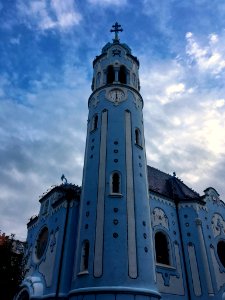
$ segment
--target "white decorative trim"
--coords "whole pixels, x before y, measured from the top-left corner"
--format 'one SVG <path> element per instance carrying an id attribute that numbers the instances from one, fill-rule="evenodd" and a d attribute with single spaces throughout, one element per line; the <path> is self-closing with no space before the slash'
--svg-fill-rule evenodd
<path id="1" fill-rule="evenodd" d="M 184 208 L 192 208 L 197 212 L 198 212 L 202 210 L 206 211 L 207 212 L 208 212 L 208 208 L 206 206 L 199 204 L 195 202 L 190 203 L 190 202 L 188 203 L 179 203 L 178 206 L 179 209 Z"/>
<path id="2" fill-rule="evenodd" d="M 157 207 L 156 206 L 152 212 L 152 222 L 153 226 L 161 225 L 162 226 L 169 230 L 169 223 L 168 218 L 164 211 L 163 210 L 163 209 Z"/>
<path id="3" fill-rule="evenodd" d="M 46 257 L 44 261 L 43 260 L 39 266 L 39 272 L 43 274 L 44 277 L 46 282 L 46 286 L 49 287 L 52 285 L 52 281 L 55 263 L 56 251 L 57 247 L 58 235 L 59 231 L 56 231 L 55 234 L 51 234 L 48 248 L 46 253 Z M 51 243 L 55 243 L 55 245 L 54 247 L 50 247 Z"/>
<path id="4" fill-rule="evenodd" d="M 127 216 L 128 228 L 127 226 L 128 234 L 128 273 L 131 278 L 137 278 L 137 270 L 136 235 L 135 221 L 134 200 L 134 194 L 133 175 L 133 171 L 132 150 L 132 146 L 131 123 L 131 115 L 129 111 L 125 111 L 125 131 L 126 137 L 125 135 L 126 159 L 126 172 L 127 170 L 126 179 L 126 185 L 127 189 L 126 193 L 127 207 Z"/>
<path id="5" fill-rule="evenodd" d="M 171 201 L 170 201 L 158 196 L 154 196 L 151 194 L 152 192 L 150 191 L 150 197 L 149 195 L 150 200 L 159 201 L 174 208 L 176 207 L 174 203 Z"/>
<path id="6" fill-rule="evenodd" d="M 214 238 L 215 237 L 216 237 L 222 234 L 223 232 L 224 234 L 225 226 L 225 222 L 221 215 L 217 213 L 215 213 L 212 218 L 211 225 Z"/>
<path id="7" fill-rule="evenodd" d="M 198 267 L 196 257 L 195 249 L 193 245 L 188 245 L 188 251 L 190 266 L 191 270 L 192 280 L 194 292 L 196 296 L 200 296 L 202 294 L 200 280 L 198 269 Z"/>
<path id="8" fill-rule="evenodd" d="M 159 292 L 177 295 L 183 295 L 185 294 L 184 290 L 183 281 L 182 271 L 181 264 L 179 249 L 179 246 L 175 244 L 174 246 L 175 250 L 176 268 L 179 275 L 179 277 L 178 277 L 175 275 L 170 274 L 170 279 L 169 286 L 165 286 L 164 281 L 162 274 L 157 272 L 157 283 L 159 290 Z M 172 269 L 170 266 L 168 269 Z"/>
<path id="9" fill-rule="evenodd" d="M 200 253 L 202 260 L 203 264 L 203 268 L 207 285 L 208 293 L 210 295 L 214 295 L 211 276 L 209 266 L 206 250 L 202 230 L 201 220 L 200 219 L 196 219 L 196 223 L 197 227 L 198 237 L 200 248 Z"/>
<path id="10" fill-rule="evenodd" d="M 93 108 L 96 108 L 99 102 L 99 101 L 98 97 L 95 97 L 91 98 L 91 99 L 89 104 L 93 106 Z"/>
<path id="11" fill-rule="evenodd" d="M 214 270 L 214 274 L 212 275 L 214 275 L 216 280 L 215 280 L 216 282 L 218 292 L 222 286 L 223 287 L 225 283 L 225 273 L 221 273 L 219 265 L 217 260 L 216 257 L 214 248 L 210 247 L 210 251 L 212 259 L 213 268 Z"/>
<path id="12" fill-rule="evenodd" d="M 133 101 L 135 105 L 136 109 L 140 109 L 140 111 L 143 107 L 143 103 L 140 98 L 141 97 L 139 97 L 135 95 L 134 96 L 134 100 Z"/>
<path id="13" fill-rule="evenodd" d="M 103 251 L 104 229 L 104 207 L 105 185 L 105 178 L 106 176 L 105 171 L 106 161 L 107 139 L 107 124 L 108 112 L 104 110 L 102 114 L 101 131 L 100 154 L 99 169 L 98 188 L 97 211 L 96 227 L 95 246 L 94 269 L 94 276 L 99 277 L 102 275 L 103 269 Z"/>

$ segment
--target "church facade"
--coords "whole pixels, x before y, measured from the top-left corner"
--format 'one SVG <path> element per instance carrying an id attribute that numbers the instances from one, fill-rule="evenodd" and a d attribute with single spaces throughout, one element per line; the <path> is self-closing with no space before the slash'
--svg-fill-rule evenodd
<path id="1" fill-rule="evenodd" d="M 207 188 L 201 196 L 183 183 L 175 174 L 170 175 L 147 165 L 146 158 L 143 119 L 143 100 L 140 93 L 139 74 L 139 62 L 126 44 L 120 42 L 118 34 L 123 29 L 116 22 L 111 31 L 115 33 L 114 42 L 105 44 L 100 55 L 93 60 L 93 73 L 92 92 L 88 101 L 89 112 L 83 174 L 82 188 L 66 182 L 59 186 L 54 187 L 40 199 L 40 210 L 38 216 L 31 218 L 28 224 L 27 247 L 27 273 L 15 300 L 43 299 L 104 300 L 202 299 L 225 299 L 225 205 L 220 199 L 217 191 L 211 187 Z"/>

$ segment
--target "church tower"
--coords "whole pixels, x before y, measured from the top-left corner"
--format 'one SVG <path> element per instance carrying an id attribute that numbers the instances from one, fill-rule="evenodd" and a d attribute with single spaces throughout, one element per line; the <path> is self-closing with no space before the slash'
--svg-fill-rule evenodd
<path id="1" fill-rule="evenodd" d="M 77 247 L 73 278 L 70 295 L 72 299 L 80 299 L 79 295 L 83 295 L 85 299 L 125 299 L 159 299 L 155 281 L 155 268 L 153 260 L 153 253 L 146 166 L 146 158 L 144 138 L 143 113 L 143 100 L 140 94 L 139 75 L 139 60 L 131 54 L 131 49 L 125 44 L 120 42 L 118 34 L 122 29 L 120 24 L 116 23 L 111 30 L 115 35 L 112 43 L 107 43 L 103 48 L 101 54 L 94 59 L 93 64 L 94 70 L 93 74 L 92 91 L 88 102 L 89 110 L 82 190 L 79 227 L 78 232 Z"/>

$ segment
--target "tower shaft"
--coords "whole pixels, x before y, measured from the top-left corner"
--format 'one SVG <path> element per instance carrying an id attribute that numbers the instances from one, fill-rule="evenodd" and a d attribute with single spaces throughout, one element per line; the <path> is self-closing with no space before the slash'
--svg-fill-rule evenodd
<path id="1" fill-rule="evenodd" d="M 120 44 L 118 39 L 112 43 L 108 43 L 102 50 L 102 54 L 94 60 L 93 92 L 88 100 L 89 111 L 81 203 L 80 219 L 76 263 L 74 269 L 74 279 L 72 283 L 71 299 L 77 299 L 79 294 L 88 294 L 90 300 L 92 295 L 105 294 L 103 299 L 125 299 L 119 294 L 129 294 L 129 299 L 134 299 L 135 295 L 141 295 L 147 299 L 160 299 L 156 287 L 152 248 L 150 215 L 144 137 L 143 117 L 142 113 L 143 101 L 139 91 L 139 78 L 138 74 L 139 64 L 137 58 L 132 55 L 129 47 L 125 44 Z"/>

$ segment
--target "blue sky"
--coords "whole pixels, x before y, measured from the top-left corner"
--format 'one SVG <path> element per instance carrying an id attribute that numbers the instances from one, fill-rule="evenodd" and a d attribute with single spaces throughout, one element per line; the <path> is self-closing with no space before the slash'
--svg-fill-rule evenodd
<path id="1" fill-rule="evenodd" d="M 119 0 L 8 0 L 0 0 L 0 152 L 0 230 L 8 234 L 15 233 L 17 238 L 26 239 L 26 223 L 31 216 L 39 212 L 39 196 L 53 185 L 61 183 L 60 177 L 64 173 L 70 183 L 81 184 L 87 117 L 87 101 L 91 92 L 92 62 L 96 55 L 100 54 L 102 47 L 114 37 L 110 32 L 111 27 L 117 20 L 125 30 L 120 34 L 120 39 L 131 47 L 133 55 L 139 57 L 140 67 L 141 93 L 145 101 L 144 112 L 146 148 L 148 164 L 170 174 L 174 172 L 189 186 L 201 194 L 207 187 L 212 186 L 217 190 L 223 200 L 225 200 L 225 19 L 225 1 L 211 0 L 141 0 L 137 1 Z"/>

